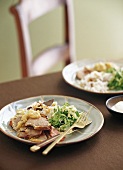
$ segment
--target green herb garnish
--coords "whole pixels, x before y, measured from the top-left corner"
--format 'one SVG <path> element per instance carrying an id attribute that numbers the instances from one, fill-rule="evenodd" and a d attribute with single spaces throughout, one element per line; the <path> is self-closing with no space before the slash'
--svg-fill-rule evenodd
<path id="1" fill-rule="evenodd" d="M 77 110 L 73 105 L 69 105 L 69 103 L 66 103 L 62 106 L 58 106 L 58 108 L 54 110 L 54 114 L 52 116 L 49 120 L 49 121 L 51 124 L 53 126 L 59 130 L 60 131 L 64 131 L 69 127 L 76 121 L 79 116 L 79 111 L 77 111 Z"/>
<path id="2" fill-rule="evenodd" d="M 116 70 L 115 68 L 110 68 L 112 69 L 108 69 L 107 72 L 112 73 L 113 77 L 112 78 L 108 83 L 108 86 L 109 90 L 123 90 L 123 72 L 120 68 L 120 70 Z"/>

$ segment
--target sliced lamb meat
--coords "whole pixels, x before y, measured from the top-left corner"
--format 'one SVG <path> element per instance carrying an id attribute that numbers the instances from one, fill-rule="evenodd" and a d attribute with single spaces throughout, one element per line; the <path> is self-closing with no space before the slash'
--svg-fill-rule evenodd
<path id="1" fill-rule="evenodd" d="M 17 115 L 19 116 L 16 116 L 10 120 L 9 126 L 10 125 L 15 131 L 17 129 L 17 125 L 18 123 L 21 119 L 22 115 Z"/>
<path id="2" fill-rule="evenodd" d="M 31 138 L 30 141 L 40 143 L 38 142 L 42 142 L 48 139 L 47 138 L 47 137 L 45 133 L 43 131 L 42 134 L 40 136 Z"/>
<path id="3" fill-rule="evenodd" d="M 32 138 L 33 137 L 38 137 L 42 134 L 42 130 L 36 130 L 30 127 L 24 128 L 26 127 L 22 128 L 18 131 L 17 132 L 17 136 L 21 138 L 28 139 Z"/>
<path id="4" fill-rule="evenodd" d="M 31 126 L 35 129 L 40 130 L 50 130 L 51 126 L 46 118 L 42 117 L 41 117 L 37 119 L 33 119 L 29 118 L 25 124 L 25 126 Z"/>
<path id="5" fill-rule="evenodd" d="M 51 125 L 50 136 L 52 137 L 57 135 L 61 133 L 60 132 L 52 126 Z"/>

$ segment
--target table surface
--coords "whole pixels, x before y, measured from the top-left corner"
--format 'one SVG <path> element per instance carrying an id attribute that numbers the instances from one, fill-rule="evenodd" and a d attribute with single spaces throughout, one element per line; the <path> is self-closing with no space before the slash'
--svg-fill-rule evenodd
<path id="1" fill-rule="evenodd" d="M 9 170 L 13 169 L 22 170 L 50 170 L 76 170 L 87 170 L 122 170 L 123 168 L 123 120 L 117 119 L 110 114 L 107 110 L 105 106 L 105 100 L 112 95 L 102 95 L 86 92 L 75 88 L 67 84 L 64 80 L 61 72 L 40 76 L 29 78 L 24 79 L 0 84 L 0 109 L 6 105 L 17 100 L 35 96 L 51 94 L 49 95 L 64 95 L 76 97 L 87 101 L 91 103 L 97 107 L 102 113 L 105 119 L 104 124 L 102 128 L 96 135 L 89 139 L 78 143 L 60 147 L 56 147 L 46 156 L 42 155 L 42 150 L 34 153 L 29 150 L 29 145 L 20 142 L 8 137 L 1 132 L 0 133 L 0 170 Z"/>

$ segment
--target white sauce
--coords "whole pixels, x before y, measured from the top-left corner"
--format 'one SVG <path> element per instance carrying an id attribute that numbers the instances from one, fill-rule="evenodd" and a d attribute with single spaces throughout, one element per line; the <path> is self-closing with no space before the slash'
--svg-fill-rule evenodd
<path id="1" fill-rule="evenodd" d="M 113 106 L 112 107 L 111 109 L 115 111 L 123 113 L 123 101 L 121 101 L 117 103 Z"/>

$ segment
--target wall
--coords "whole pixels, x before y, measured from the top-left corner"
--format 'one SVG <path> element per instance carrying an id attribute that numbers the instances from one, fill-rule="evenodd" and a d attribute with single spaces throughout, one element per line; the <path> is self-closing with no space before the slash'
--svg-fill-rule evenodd
<path id="1" fill-rule="evenodd" d="M 77 47 L 78 57 L 81 58 L 87 57 L 88 58 L 92 57 L 93 58 L 119 58 L 123 57 L 123 47 L 122 49 L 123 43 L 123 1 L 121 0 L 102 0 L 104 1 L 96 0 L 86 0 L 88 1 L 81 0 L 77 0 L 75 4 L 76 22 L 76 27 L 77 25 L 76 31 Z"/>
<path id="2" fill-rule="evenodd" d="M 11 0 L 0 0 L 0 82 L 2 82 L 11 80 L 19 78 L 20 74 L 19 63 L 18 57 L 19 58 L 18 50 L 18 46 L 17 41 L 16 31 L 13 19 L 10 14 L 9 10 L 9 6 L 11 5 L 13 1 Z"/>
<path id="3" fill-rule="evenodd" d="M 77 60 L 85 58 L 112 58 L 110 59 L 119 58 L 123 58 L 123 47 L 122 49 L 123 41 L 123 0 L 105 0 L 101 1 L 97 0 L 74 0 L 75 17 L 75 21 L 76 47 L 76 54 Z M 0 82 L 4 82 L 13 80 L 18 79 L 21 77 L 20 73 L 19 56 L 18 41 L 15 23 L 14 24 L 14 19 L 12 15 L 9 11 L 9 7 L 19 1 L 17 0 L 0 0 Z M 51 44 L 55 42 L 62 43 L 62 36 L 63 32 L 59 21 L 59 17 L 62 17 L 62 10 L 61 8 L 55 11 L 54 11 L 47 16 L 44 16 L 43 19 L 39 19 L 34 23 L 30 26 L 31 37 L 34 42 L 32 45 L 33 51 L 34 56 L 39 52 L 40 48 L 45 48 L 47 44 Z M 59 65 L 51 71 L 61 70 L 61 65 Z M 51 30 L 49 33 L 47 30 L 50 26 Z M 50 24 L 51 19 L 54 23 L 50 25 Z M 39 36 L 40 33 L 43 33 L 43 36 Z M 46 31 L 47 36 L 44 36 Z M 57 32 L 55 29 L 57 26 Z M 41 24 L 41 28 L 39 27 Z"/>

